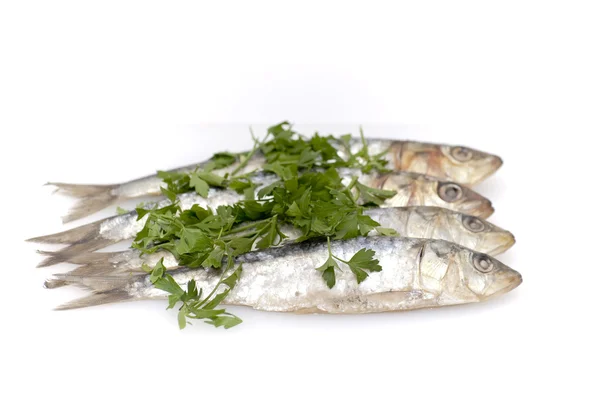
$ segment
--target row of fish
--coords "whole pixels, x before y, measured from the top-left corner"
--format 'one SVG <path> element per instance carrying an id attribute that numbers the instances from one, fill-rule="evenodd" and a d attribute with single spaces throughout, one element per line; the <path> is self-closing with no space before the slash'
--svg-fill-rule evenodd
<path id="1" fill-rule="evenodd" d="M 292 243 L 300 235 L 291 227 L 283 228 L 289 239 L 280 246 L 239 256 L 237 262 L 243 262 L 244 270 L 237 285 L 225 300 L 225 304 L 250 306 L 259 310 L 336 313 L 362 313 L 413 309 L 476 302 L 508 292 L 521 283 L 521 275 L 492 257 L 509 249 L 515 241 L 511 233 L 485 221 L 494 211 L 490 201 L 470 188 L 495 172 L 503 164 L 499 157 L 464 147 L 413 142 L 370 139 L 368 143 L 370 154 L 386 152 L 386 158 L 394 171 L 386 174 L 363 174 L 359 171 L 341 170 L 340 175 L 347 180 L 357 175 L 360 182 L 368 186 L 396 191 L 396 195 L 385 201 L 381 208 L 369 209 L 365 213 L 385 227 L 396 229 L 398 237 L 371 236 L 349 240 L 332 241 L 332 251 L 343 259 L 363 248 L 375 250 L 383 270 L 372 273 L 360 285 L 348 271 L 340 272 L 334 289 L 328 288 L 316 268 L 326 260 L 329 252 L 325 243 Z M 95 252 L 109 245 L 130 239 L 144 226 L 145 218 L 138 220 L 135 210 L 56 234 L 33 238 L 29 241 L 67 245 L 56 252 L 41 251 L 46 257 L 39 266 L 48 266 L 63 262 L 80 265 L 69 273 L 56 275 L 45 283 L 48 289 L 74 284 L 93 290 L 90 296 L 61 305 L 61 310 L 107 303 L 144 299 L 165 298 L 168 294 L 155 288 L 141 268 L 143 264 L 152 265 L 162 258 L 176 281 L 183 286 L 191 277 L 206 291 L 221 277 L 217 269 L 189 269 L 178 265 L 174 257 L 166 251 L 145 255 L 134 249 L 121 252 Z M 161 180 L 155 175 L 121 184 L 97 186 L 54 183 L 62 190 L 80 199 L 64 220 L 68 221 L 83 217 L 121 200 L 160 194 Z M 243 197 L 229 189 L 211 188 L 206 198 L 190 193 L 179 195 L 181 206 L 184 210 L 195 204 L 211 208 L 235 203 Z M 262 187 L 271 184 L 277 177 L 260 171 L 266 160 L 259 154 L 252 158 L 242 171 L 253 172 L 252 180 Z M 195 164 L 174 171 L 189 171 L 196 168 Z M 352 140 L 352 148 L 362 146 L 360 140 Z M 231 171 L 238 166 L 232 165 L 221 172 Z"/>

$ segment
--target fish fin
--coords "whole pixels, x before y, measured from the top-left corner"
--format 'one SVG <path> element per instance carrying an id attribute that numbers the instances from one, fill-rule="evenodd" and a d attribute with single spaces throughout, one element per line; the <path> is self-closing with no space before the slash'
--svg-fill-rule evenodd
<path id="1" fill-rule="evenodd" d="M 55 308 L 55 310 L 68 310 L 113 303 L 125 302 L 134 299 L 127 291 L 116 289 L 104 292 L 97 292 L 87 296 L 62 304 Z"/>
<path id="2" fill-rule="evenodd" d="M 102 238 L 97 238 L 86 242 L 73 244 L 57 251 L 42 251 L 43 255 L 49 255 L 36 266 L 39 267 L 46 267 L 65 262 L 74 263 L 71 259 L 81 259 L 81 254 L 89 253 L 115 243 L 113 240 Z"/>
<path id="3" fill-rule="evenodd" d="M 26 240 L 29 242 L 59 244 L 72 244 L 84 242 L 96 238 L 99 234 L 101 225 L 104 220 L 100 220 L 95 222 L 87 224 L 68 230 L 53 234 L 31 238 Z"/>
<path id="4" fill-rule="evenodd" d="M 70 222 L 85 217 L 103 209 L 108 206 L 115 203 L 120 197 L 114 194 L 114 189 L 118 188 L 119 184 L 113 185 L 95 185 L 75 184 L 59 183 L 51 182 L 46 185 L 52 185 L 57 187 L 57 191 L 79 199 L 66 215 L 62 219 L 63 223 Z"/>

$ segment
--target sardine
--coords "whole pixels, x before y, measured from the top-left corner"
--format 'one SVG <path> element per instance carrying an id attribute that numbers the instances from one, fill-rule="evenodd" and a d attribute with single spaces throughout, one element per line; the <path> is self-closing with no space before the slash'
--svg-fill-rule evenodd
<path id="1" fill-rule="evenodd" d="M 340 314 L 397 311 L 479 302 L 505 293 L 517 287 L 523 281 L 520 274 L 498 261 L 486 255 L 446 241 L 395 237 L 361 237 L 350 240 L 332 242 L 332 252 L 341 259 L 348 260 L 362 248 L 374 250 L 382 268 L 381 272 L 371 272 L 364 282 L 358 285 L 355 277 L 345 265 L 337 273 L 337 284 L 330 290 L 316 268 L 323 264 L 328 256 L 327 244 L 322 242 L 308 242 L 248 253 L 237 258 L 236 263 L 242 263 L 243 269 L 239 281 L 223 303 L 227 305 L 242 305 L 265 311 Z M 71 280 L 94 291 L 92 295 L 64 304 L 56 309 L 70 309 L 125 301 L 167 298 L 167 293 L 152 286 L 148 274 L 126 276 L 82 277 L 64 275 L 65 280 Z M 170 272 L 179 285 L 184 285 L 193 278 L 206 295 L 215 286 L 221 274 L 220 269 L 198 269 L 180 268 Z"/>
<path id="2" fill-rule="evenodd" d="M 479 252 L 495 256 L 509 249 L 515 242 L 514 236 L 509 232 L 479 218 L 442 208 L 434 207 L 418 206 L 402 208 L 376 208 L 366 210 L 365 214 L 369 216 L 383 227 L 395 230 L 398 236 L 407 237 L 445 240 Z M 69 260 L 69 262 L 82 265 L 68 273 L 68 275 L 105 275 L 126 274 L 140 272 L 143 265 L 153 266 L 163 258 L 163 265 L 168 269 L 176 268 L 178 264 L 176 259 L 170 252 L 163 250 L 150 254 L 142 254 L 138 249 L 130 249 L 122 252 L 93 252 L 76 255 Z M 301 236 L 301 231 L 285 225 L 280 228 L 287 237 L 281 244 L 291 243 Z M 46 288 L 57 288 L 69 283 L 63 280 L 50 279 L 45 282 Z M 378 235 L 375 230 L 369 235 Z"/>
<path id="3" fill-rule="evenodd" d="M 377 174 L 361 175 L 355 170 L 344 170 L 339 173 L 348 182 L 353 175 L 358 175 L 361 183 L 368 186 L 397 191 L 395 196 L 385 201 L 382 207 L 431 206 L 442 207 L 478 217 L 486 218 L 494 212 L 490 201 L 474 191 L 456 183 L 443 181 L 439 179 L 414 173 L 398 172 L 382 175 Z M 46 252 L 49 256 L 37 266 L 42 267 L 68 261 L 76 255 L 97 250 L 118 242 L 132 238 L 143 228 L 147 217 L 137 220 L 137 213 L 133 211 L 126 214 L 115 216 L 59 233 L 28 239 L 33 242 L 67 244 L 65 248 L 53 253 Z M 230 205 L 243 199 L 243 195 L 229 189 L 211 188 L 206 199 L 195 193 L 187 193 L 179 196 L 182 209 L 188 209 L 195 204 L 205 207 L 215 208 L 220 205 Z M 260 187 L 273 183 L 277 178 L 271 174 L 258 173 L 253 179 Z M 158 202 L 159 207 L 167 205 L 169 201 Z"/>
<path id="4" fill-rule="evenodd" d="M 409 141 L 398 141 L 383 139 L 368 139 L 369 154 L 385 153 L 385 157 L 389 162 L 389 167 L 395 171 L 412 172 L 428 175 L 470 186 L 477 184 L 495 172 L 502 164 L 502 160 L 497 156 L 465 147 Z M 104 185 L 92 185 L 52 182 L 47 184 L 57 187 L 59 191 L 79 199 L 63 219 L 65 223 L 87 216 L 121 201 L 142 197 L 162 195 L 160 189 L 165 183 L 156 175 L 152 175 L 120 184 Z M 243 173 L 262 169 L 266 159 L 260 154 L 256 154 L 240 172 Z M 205 161 L 169 171 L 187 173 L 207 165 L 211 161 Z M 361 140 L 354 137 L 351 141 L 351 152 L 356 153 L 362 146 Z M 216 170 L 217 173 L 227 173 L 237 168 L 240 163 L 236 163 L 224 169 Z M 347 153 L 341 146 L 339 150 L 340 157 L 348 157 Z"/>

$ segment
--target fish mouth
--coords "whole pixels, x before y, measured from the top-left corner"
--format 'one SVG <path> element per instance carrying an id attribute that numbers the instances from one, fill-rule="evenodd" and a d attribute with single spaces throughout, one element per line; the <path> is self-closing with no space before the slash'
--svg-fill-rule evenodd
<path id="1" fill-rule="evenodd" d="M 491 160 L 490 160 L 487 169 L 483 170 L 480 176 L 470 184 L 471 187 L 476 185 L 480 183 L 488 178 L 496 172 L 503 164 L 503 160 L 498 156 L 492 156 Z"/>
<path id="2" fill-rule="evenodd" d="M 491 203 L 492 202 L 487 201 L 485 204 L 485 206 L 483 209 L 482 214 L 481 216 L 485 219 L 486 219 L 493 214 L 495 210 Z"/>
<path id="3" fill-rule="evenodd" d="M 507 280 L 507 284 L 503 287 L 496 291 L 492 294 L 488 296 L 483 297 L 483 300 L 489 300 L 498 297 L 507 293 L 511 291 L 517 287 L 523 282 L 522 275 L 515 271 L 513 271 L 511 277 Z"/>
<path id="4" fill-rule="evenodd" d="M 513 234 L 506 232 L 502 237 L 502 241 L 500 241 L 500 243 L 501 244 L 487 252 L 486 253 L 491 256 L 495 256 L 505 252 L 506 251 L 512 247 L 516 242 L 516 240 Z"/>
<path id="5" fill-rule="evenodd" d="M 492 215 L 495 211 L 490 201 L 486 199 L 480 200 L 473 200 L 465 202 L 463 205 L 464 210 L 463 213 L 479 217 L 485 219 Z"/>

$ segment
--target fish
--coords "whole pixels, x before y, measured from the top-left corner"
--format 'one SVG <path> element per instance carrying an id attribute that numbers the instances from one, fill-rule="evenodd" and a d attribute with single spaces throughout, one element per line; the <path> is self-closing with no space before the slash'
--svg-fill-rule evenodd
<path id="1" fill-rule="evenodd" d="M 367 139 L 369 154 L 384 154 L 384 158 L 389 162 L 389 166 L 393 171 L 412 172 L 432 176 L 459 183 L 471 187 L 481 182 L 500 168 L 503 163 L 501 158 L 495 155 L 462 146 L 382 139 Z M 156 174 L 117 184 L 101 185 L 75 184 L 56 182 L 47 183 L 56 187 L 57 191 L 78 199 L 62 220 L 66 223 L 88 216 L 109 206 L 130 199 L 161 195 L 161 188 L 165 184 Z M 238 173 L 245 173 L 261 170 L 266 161 L 264 156 L 258 151 Z M 169 172 L 187 173 L 206 167 L 210 160 L 170 170 Z M 350 152 L 355 153 L 363 147 L 361 138 L 351 138 Z M 230 173 L 239 167 L 239 161 L 232 165 L 214 172 L 220 174 Z M 348 152 L 336 141 L 332 141 L 341 157 L 348 158 Z"/>
<path id="2" fill-rule="evenodd" d="M 521 274 L 489 256 L 446 241 L 400 237 L 359 237 L 355 239 L 332 241 L 331 250 L 339 259 L 348 260 L 361 249 L 373 249 L 382 269 L 378 272 L 371 272 L 361 284 L 345 265 L 337 273 L 337 282 L 330 290 L 317 270 L 328 258 L 328 244 L 322 241 L 298 243 L 245 254 L 237 257 L 236 264 L 243 265 L 239 281 L 222 303 L 226 305 L 247 306 L 261 311 L 307 313 L 352 314 L 410 310 L 482 302 L 509 292 L 522 283 Z M 85 277 L 64 275 L 65 279 L 93 291 L 91 295 L 68 302 L 55 308 L 61 310 L 128 301 L 167 298 L 167 293 L 154 287 L 147 273 L 125 276 L 93 276 Z M 193 279 L 206 295 L 214 287 L 222 274 L 221 269 L 193 269 L 182 267 L 169 272 L 181 287 Z"/>
<path id="3" fill-rule="evenodd" d="M 350 181 L 352 176 L 358 176 L 361 183 L 367 186 L 396 191 L 396 195 L 386 200 L 380 207 L 427 206 L 436 206 L 446 208 L 478 217 L 488 218 L 494 211 L 491 201 L 472 190 L 457 183 L 444 181 L 436 178 L 415 173 L 397 172 L 385 174 L 362 174 L 355 170 L 340 170 L 339 172 L 346 182 Z M 69 261 L 74 256 L 82 253 L 91 252 L 134 237 L 143 228 L 147 217 L 138 220 L 136 211 L 111 217 L 55 234 L 32 238 L 27 241 L 33 242 L 57 244 L 66 244 L 67 246 L 55 252 L 44 252 L 47 256 L 37 267 L 43 267 Z M 178 195 L 182 210 L 188 209 L 195 204 L 213 209 L 221 205 L 231 205 L 245 198 L 232 189 L 211 188 L 206 199 L 193 192 Z M 277 178 L 274 174 L 258 173 L 253 178 L 260 188 L 275 182 Z M 167 206 L 171 201 L 165 200 L 158 203 L 158 207 Z"/>
<path id="4" fill-rule="evenodd" d="M 405 237 L 436 239 L 446 240 L 476 251 L 494 256 L 502 253 L 510 248 L 515 242 L 515 238 L 512 233 L 486 221 L 476 217 L 438 207 L 417 206 L 413 207 L 374 208 L 365 210 L 365 214 L 385 228 L 389 228 L 395 230 L 398 236 Z M 165 267 L 169 269 L 178 267 L 178 263 L 175 257 L 169 252 L 165 250 L 160 250 L 150 254 L 142 254 L 137 248 L 119 252 L 93 252 L 76 255 L 68 261 L 80 265 L 67 274 L 72 275 L 106 275 L 127 274 L 141 272 L 143 265 L 153 266 L 162 259 Z M 293 242 L 302 236 L 301 230 L 285 225 L 280 230 L 288 237 L 282 241 L 282 245 Z M 44 284 L 46 288 L 58 288 L 70 283 L 66 281 L 57 279 L 49 279 Z M 377 231 L 372 231 L 370 235 L 378 235 Z"/>

